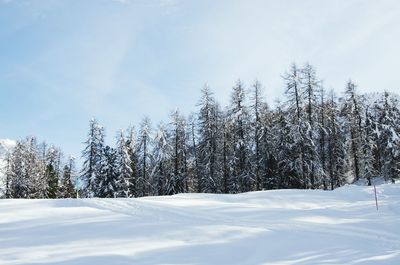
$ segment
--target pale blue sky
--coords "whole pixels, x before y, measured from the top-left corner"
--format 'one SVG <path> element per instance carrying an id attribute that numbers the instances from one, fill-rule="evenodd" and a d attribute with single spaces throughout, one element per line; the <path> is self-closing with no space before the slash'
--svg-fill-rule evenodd
<path id="1" fill-rule="evenodd" d="M 249 0 L 153 0 L 96 0 L 0 0 L 0 138 L 20 138 L 30 134 L 60 146 L 67 152 L 79 157 L 87 132 L 89 119 L 94 116 L 107 128 L 108 142 L 112 142 L 117 130 L 139 122 L 146 113 L 155 123 L 167 119 L 170 111 L 176 107 L 187 113 L 195 110 L 201 86 L 208 83 L 224 106 L 228 101 L 232 86 L 239 77 L 248 85 L 257 78 L 266 86 L 265 93 L 271 103 L 284 92 L 281 76 L 293 61 L 301 64 L 308 61 L 315 66 L 326 87 L 342 91 L 348 78 L 352 78 L 363 92 L 390 90 L 399 93 L 400 45 L 400 1 L 345 0 L 341 1 Z"/>

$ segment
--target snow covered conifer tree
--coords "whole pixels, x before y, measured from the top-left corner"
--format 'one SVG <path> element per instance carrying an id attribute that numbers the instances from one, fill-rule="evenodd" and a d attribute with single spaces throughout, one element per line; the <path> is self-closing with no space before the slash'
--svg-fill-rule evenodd
<path id="1" fill-rule="evenodd" d="M 363 177 L 368 180 L 368 185 L 371 186 L 372 184 L 372 178 L 377 175 L 374 165 L 374 155 L 376 147 L 377 137 L 373 132 L 376 131 L 376 123 L 369 107 L 370 106 L 365 106 L 365 117 L 364 115 L 365 122 L 363 126 L 362 144 L 363 160 L 362 158 L 363 164 Z"/>
<path id="2" fill-rule="evenodd" d="M 261 125 L 259 133 L 259 141 L 260 163 L 261 189 L 277 189 L 279 181 L 279 175 L 277 161 L 277 153 L 274 145 L 275 135 L 279 133 L 274 130 L 274 117 L 275 113 L 271 111 L 266 103 L 263 103 L 260 110 L 260 115 Z"/>
<path id="3" fill-rule="evenodd" d="M 235 144 L 234 147 L 234 159 L 233 174 L 239 178 L 240 187 L 240 191 L 243 192 L 251 191 L 253 186 L 254 182 L 250 168 L 249 157 L 250 157 L 249 140 L 249 133 L 250 123 L 248 110 L 245 104 L 245 91 L 244 86 L 240 80 L 239 80 L 233 88 L 233 91 L 231 95 L 231 102 L 229 111 L 230 119 L 233 125 L 233 136 Z"/>
<path id="4" fill-rule="evenodd" d="M 170 141 L 170 145 L 172 149 L 171 157 L 173 170 L 168 181 L 167 190 L 167 194 L 171 194 L 182 193 L 186 190 L 187 173 L 186 140 L 186 121 L 184 117 L 180 114 L 178 110 L 176 110 L 171 114 L 171 118 Z"/>
<path id="5" fill-rule="evenodd" d="M 289 112 L 284 110 L 282 103 L 279 103 L 273 119 L 274 121 L 271 129 L 273 132 L 273 147 L 276 152 L 277 169 L 276 172 L 279 177 L 277 183 L 277 188 L 304 188 L 304 181 L 299 175 L 302 168 L 302 161 L 299 157 L 298 153 L 299 149 L 297 135 L 293 133 L 293 123 L 292 125 L 293 117 L 287 113 Z"/>
<path id="6" fill-rule="evenodd" d="M 252 124 L 254 151 L 254 155 L 250 162 L 252 166 L 256 183 L 255 188 L 256 190 L 260 190 L 262 186 L 261 173 L 262 154 L 261 153 L 261 142 L 260 144 L 262 127 L 261 118 L 261 111 L 263 103 L 262 98 L 262 86 L 260 82 L 256 81 L 252 87 L 251 104 L 251 108 L 253 116 Z"/>
<path id="7" fill-rule="evenodd" d="M 390 180 L 393 182 L 395 178 L 399 178 L 400 172 L 400 105 L 396 98 L 390 96 L 388 92 L 385 92 L 382 100 L 381 106 L 379 106 L 377 110 L 378 120 L 378 127 L 376 131 L 378 138 L 378 143 L 380 147 L 380 156 L 381 173 L 385 180 Z"/>
<path id="8" fill-rule="evenodd" d="M 128 181 L 128 188 L 129 192 L 128 197 L 138 197 L 137 190 L 138 168 L 139 163 L 138 160 L 138 148 L 139 148 L 137 144 L 135 131 L 134 127 L 130 127 L 127 131 L 127 137 L 126 141 L 127 147 L 127 151 L 130 158 L 130 168 L 131 174 Z"/>
<path id="9" fill-rule="evenodd" d="M 58 190 L 58 174 L 51 163 L 46 166 L 46 170 L 45 175 L 48 182 L 48 186 L 47 191 L 46 198 L 54 199 L 57 198 Z"/>
<path id="10" fill-rule="evenodd" d="M 129 153 L 129 147 L 128 142 L 125 138 L 123 131 L 121 130 L 117 137 L 117 155 L 118 175 L 117 173 L 118 181 L 118 192 L 117 197 L 129 197 L 132 192 L 130 189 L 131 183 L 130 184 L 133 171 L 131 166 L 132 166 L 131 156 Z"/>
<path id="11" fill-rule="evenodd" d="M 139 135 L 139 148 L 138 152 L 139 156 L 139 166 L 140 172 L 137 181 L 137 196 L 146 196 L 150 195 L 150 178 L 151 168 L 150 170 L 151 162 L 150 152 L 151 138 L 151 123 L 149 118 L 145 117 L 142 121 L 140 128 Z"/>
<path id="12" fill-rule="evenodd" d="M 199 137 L 198 146 L 198 174 L 199 178 L 198 183 L 198 192 L 208 192 L 213 193 L 217 192 L 219 187 L 217 171 L 217 122 L 215 113 L 217 112 L 217 104 L 210 89 L 206 84 L 201 91 L 202 95 L 199 103 L 200 109 L 198 117 L 198 133 Z"/>
<path id="13" fill-rule="evenodd" d="M 45 178 L 47 182 L 46 193 L 46 198 L 50 198 L 53 199 L 57 198 L 59 187 L 60 172 L 59 171 L 60 160 L 61 152 L 53 146 L 51 146 L 48 150 L 47 154 L 45 168 L 46 166 L 45 173 Z"/>
<path id="14" fill-rule="evenodd" d="M 94 118 L 90 122 L 90 127 L 88 135 L 88 139 L 85 141 L 86 146 L 81 156 L 86 160 L 84 160 L 81 178 L 83 182 L 83 192 L 84 196 L 89 197 L 98 196 L 97 192 L 98 188 L 99 179 L 100 173 L 100 168 L 103 157 L 102 159 L 104 144 L 104 128 L 98 124 L 98 123 Z"/>
<path id="15" fill-rule="evenodd" d="M 226 110 L 223 115 L 222 122 L 222 133 L 223 131 L 222 140 L 223 138 L 222 145 L 222 178 L 221 189 L 223 193 L 237 193 L 240 189 L 239 180 L 236 176 L 232 175 L 233 169 L 233 144 L 234 146 L 232 135 L 233 130 L 232 127 L 232 123 L 230 123 L 229 118 Z"/>
<path id="16" fill-rule="evenodd" d="M 108 146 L 106 146 L 103 150 L 104 151 L 102 163 L 101 161 L 100 174 L 98 180 L 98 187 L 96 192 L 96 196 L 103 198 L 113 198 L 117 197 L 120 191 L 118 189 L 120 186 L 118 176 L 117 155 L 116 150 Z"/>
<path id="17" fill-rule="evenodd" d="M 23 141 L 17 141 L 16 145 L 11 154 L 9 162 L 9 168 L 8 175 L 10 182 L 10 198 L 28 198 L 30 194 L 31 188 L 31 180 L 26 172 L 26 168 L 24 160 L 25 146 Z"/>
<path id="18" fill-rule="evenodd" d="M 302 89 L 301 70 L 299 70 L 296 64 L 292 64 L 290 70 L 283 76 L 286 86 L 285 93 L 287 97 L 287 110 L 286 114 L 289 115 L 289 121 L 286 121 L 286 118 L 280 115 L 281 125 L 285 126 L 290 125 L 291 129 L 290 136 L 293 142 L 290 144 L 293 151 L 291 155 L 291 162 L 286 163 L 285 167 L 290 166 L 291 170 L 291 179 L 297 178 L 299 179 L 296 183 L 301 184 L 296 188 L 306 188 L 308 185 L 308 181 L 305 148 L 305 144 L 304 123 L 305 125 L 303 112 L 304 106 L 304 93 Z M 281 114 L 284 112 L 282 107 Z"/>
<path id="19" fill-rule="evenodd" d="M 308 186 L 313 189 L 318 187 L 318 177 L 324 174 L 322 166 L 321 166 L 317 148 L 319 130 L 318 127 L 318 102 L 317 93 L 319 92 L 320 82 L 316 76 L 315 69 L 310 64 L 306 64 L 301 71 L 302 76 L 301 83 L 303 90 L 305 101 L 306 118 L 301 122 L 303 133 L 302 133 L 304 141 L 303 141 L 305 170 L 309 182 Z"/>
<path id="20" fill-rule="evenodd" d="M 188 119 L 187 126 L 187 155 L 188 171 L 187 176 L 188 184 L 188 188 L 190 191 L 194 191 L 201 192 L 198 190 L 199 186 L 197 182 L 200 180 L 199 174 L 198 154 L 197 141 L 197 133 L 196 122 L 197 122 L 195 114 L 191 114 Z"/>
<path id="21" fill-rule="evenodd" d="M 74 157 L 70 156 L 68 160 L 68 163 L 64 166 L 61 180 L 60 191 L 60 198 L 75 198 L 76 196 L 76 192 L 74 183 L 75 173 L 75 161 Z"/>
<path id="22" fill-rule="evenodd" d="M 335 99 L 335 94 L 334 96 L 333 90 L 330 94 L 330 98 L 328 102 L 325 107 L 326 115 L 326 133 L 327 155 L 326 160 L 327 168 L 326 172 L 329 182 L 331 190 L 344 184 L 346 176 L 347 171 L 348 157 L 346 150 L 346 136 L 343 130 L 343 125 L 340 118 L 340 112 L 339 107 Z"/>
<path id="23" fill-rule="evenodd" d="M 260 82 L 256 81 L 251 88 L 250 104 L 251 103 L 249 110 L 250 110 L 249 117 L 251 121 L 251 137 L 249 147 L 252 151 L 250 154 L 250 163 L 253 177 L 255 181 L 255 190 L 268 189 L 276 188 L 276 181 L 277 173 L 276 175 L 273 168 L 275 163 L 274 158 L 271 152 L 272 148 L 272 139 L 271 130 L 272 117 L 267 103 L 262 99 L 262 86 Z"/>
<path id="24" fill-rule="evenodd" d="M 167 130 L 162 123 L 158 125 L 154 140 L 153 158 L 153 167 L 151 175 L 153 176 L 153 185 L 155 190 L 154 194 L 158 195 L 162 195 L 169 194 L 168 187 L 169 183 L 169 179 L 171 176 L 172 168 L 171 161 L 171 157 L 172 149 L 168 141 L 168 137 Z"/>
<path id="25" fill-rule="evenodd" d="M 5 182 L 5 187 L 4 194 L 6 199 L 12 198 L 11 193 L 12 195 L 12 191 L 11 186 L 13 174 L 11 166 L 11 159 L 12 157 L 10 152 L 8 152 L 6 156 L 5 163 L 6 161 L 6 166 L 4 170 Z"/>
<path id="26" fill-rule="evenodd" d="M 321 85 L 320 94 L 320 99 L 318 113 L 318 126 L 319 134 L 318 136 L 319 140 L 319 144 L 317 149 L 318 151 L 318 155 L 320 163 L 320 169 L 321 167 L 319 178 L 320 176 L 320 181 L 324 190 L 328 189 L 328 185 L 329 181 L 327 177 L 327 144 L 326 140 L 327 134 L 327 120 L 326 116 L 327 112 L 327 107 L 325 89 Z"/>
<path id="27" fill-rule="evenodd" d="M 349 81 L 346 88 L 343 105 L 341 111 L 346 121 L 346 129 L 349 135 L 348 139 L 349 153 L 351 156 L 351 165 L 354 176 L 354 181 L 358 181 L 362 175 L 362 130 L 363 132 L 362 123 L 362 107 L 361 100 L 359 96 L 356 92 L 356 85 L 351 81 Z"/>
<path id="28" fill-rule="evenodd" d="M 39 155 L 39 150 L 36 137 L 31 136 L 26 139 L 25 144 L 25 148 L 23 156 L 23 162 L 24 160 L 26 178 L 30 180 L 31 186 L 29 194 L 29 198 L 46 198 L 48 189 L 49 188 L 48 184 L 48 180 L 46 176 L 45 171 L 46 167 Z"/>

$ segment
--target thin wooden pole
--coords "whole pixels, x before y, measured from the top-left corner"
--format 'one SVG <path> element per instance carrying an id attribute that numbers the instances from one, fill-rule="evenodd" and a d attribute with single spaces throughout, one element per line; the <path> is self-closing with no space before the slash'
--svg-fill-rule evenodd
<path id="1" fill-rule="evenodd" d="M 378 210 L 378 203 L 377 196 L 376 187 L 374 184 L 374 191 L 375 197 L 376 207 L 377 212 Z"/>

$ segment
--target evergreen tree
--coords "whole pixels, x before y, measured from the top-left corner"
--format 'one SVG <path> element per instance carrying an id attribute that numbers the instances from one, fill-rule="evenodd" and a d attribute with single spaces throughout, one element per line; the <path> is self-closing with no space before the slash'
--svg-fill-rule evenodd
<path id="1" fill-rule="evenodd" d="M 178 110 L 175 110 L 171 116 L 172 120 L 171 124 L 170 137 L 171 140 L 170 145 L 172 148 L 172 161 L 173 171 L 168 180 L 167 189 L 167 194 L 183 193 L 186 189 L 185 187 L 187 170 L 186 151 L 186 122 L 183 116 L 182 117 Z"/>
<path id="2" fill-rule="evenodd" d="M 350 148 L 349 153 L 351 156 L 351 165 L 354 176 L 354 181 L 358 181 L 362 175 L 362 163 L 361 159 L 362 153 L 362 111 L 362 107 L 361 100 L 359 96 L 356 92 L 356 85 L 351 81 L 349 81 L 346 88 L 344 100 L 342 108 L 342 115 L 345 119 L 346 123 L 345 127 L 348 134 L 347 142 Z"/>
<path id="3" fill-rule="evenodd" d="M 365 111 L 365 123 L 363 127 L 362 143 L 363 159 L 363 177 L 368 180 L 368 185 L 371 186 L 372 184 L 372 178 L 376 176 L 377 173 L 374 167 L 374 151 L 376 147 L 376 142 L 377 140 L 373 132 L 375 130 L 376 126 L 374 119 L 370 110 L 368 106 L 366 106 Z"/>
<path id="4" fill-rule="evenodd" d="M 10 190 L 9 194 L 10 198 L 27 198 L 30 196 L 31 186 L 31 180 L 28 175 L 26 171 L 26 167 L 24 162 L 25 144 L 21 141 L 17 141 L 16 145 L 10 157 L 9 164 L 9 169 L 7 174 L 9 181 Z"/>
<path id="5" fill-rule="evenodd" d="M 319 92 L 320 82 L 317 78 L 314 68 L 310 64 L 306 64 L 302 70 L 301 68 L 302 77 L 301 82 L 305 100 L 306 117 L 303 119 L 301 124 L 302 130 L 304 153 L 304 169 L 308 182 L 307 186 L 313 189 L 319 186 L 319 176 L 324 175 L 323 170 L 319 159 L 317 147 L 319 130 L 318 117 L 318 109 L 319 107 L 317 93 Z"/>
<path id="6" fill-rule="evenodd" d="M 305 105 L 304 100 L 304 96 L 305 94 L 302 89 L 302 77 L 301 72 L 295 64 L 292 64 L 291 69 L 283 76 L 286 87 L 285 93 L 287 97 L 286 110 L 282 108 L 280 112 L 279 119 L 281 122 L 281 126 L 285 126 L 285 129 L 289 129 L 286 126 L 290 127 L 290 133 L 286 132 L 285 133 L 291 134 L 284 137 L 290 137 L 290 144 L 291 150 L 290 161 L 282 161 L 281 165 L 288 169 L 290 168 L 290 179 L 300 185 L 295 188 L 306 188 L 308 185 L 308 177 L 307 172 L 305 139 L 307 136 L 305 133 L 307 130 L 306 122 L 304 117 L 303 110 Z M 288 116 L 289 120 L 287 122 L 285 117 L 281 117 L 284 111 Z M 298 180 L 294 181 L 294 178 L 299 178 Z"/>
<path id="7" fill-rule="evenodd" d="M 239 178 L 240 191 L 243 192 L 251 191 L 254 183 L 254 179 L 251 173 L 249 159 L 250 155 L 249 140 L 249 115 L 248 110 L 245 104 L 245 90 L 243 84 L 239 80 L 234 87 L 231 97 L 231 106 L 229 111 L 230 119 L 233 125 L 232 130 L 233 138 L 235 143 L 234 148 L 234 158 L 233 174 Z"/>
<path id="8" fill-rule="evenodd" d="M 130 164 L 130 168 L 131 174 L 128 180 L 128 197 L 137 197 L 138 195 L 137 190 L 138 168 L 139 163 L 138 160 L 138 146 L 136 140 L 136 136 L 134 127 L 130 127 L 128 130 L 128 134 L 126 143 L 127 145 L 127 151 L 129 156 Z"/>
<path id="9" fill-rule="evenodd" d="M 187 172 L 188 191 L 193 192 L 201 192 L 197 189 L 199 188 L 198 182 L 200 178 L 199 175 L 199 167 L 197 151 L 197 137 L 196 118 L 194 114 L 191 114 L 188 119 L 187 127 L 187 154 L 188 174 Z"/>
<path id="10" fill-rule="evenodd" d="M 298 150 L 299 152 L 299 143 L 295 133 L 293 135 L 293 125 L 290 123 L 293 118 L 288 112 L 284 110 L 284 106 L 278 104 L 277 110 L 274 116 L 274 122 L 272 127 L 273 135 L 273 146 L 276 151 L 277 171 L 278 179 L 277 188 L 304 188 L 303 178 L 301 178 L 302 161 L 299 157 Z"/>
<path id="11" fill-rule="evenodd" d="M 46 189 L 46 198 L 50 198 L 54 199 L 57 198 L 59 187 L 59 181 L 60 175 L 59 168 L 60 162 L 61 152 L 54 147 L 50 147 L 47 153 L 46 161 L 45 178 L 47 182 Z"/>
<path id="12" fill-rule="evenodd" d="M 9 151 L 6 155 L 6 160 L 5 158 L 6 166 L 4 170 L 5 183 L 4 194 L 4 195 L 6 199 L 12 198 L 12 191 L 11 186 L 13 174 L 11 166 L 11 161 L 12 157 L 10 152 Z"/>
<path id="13" fill-rule="evenodd" d="M 152 173 L 154 184 L 155 189 L 154 194 L 159 195 L 172 194 L 169 186 L 172 182 L 168 179 L 171 178 L 171 171 L 172 166 L 170 162 L 171 162 L 171 157 L 172 149 L 168 141 L 167 129 L 162 123 L 158 126 L 154 141 L 154 148 L 153 152 L 154 162 Z M 173 190 L 174 185 L 172 185 Z"/>
<path id="14" fill-rule="evenodd" d="M 150 187 L 150 177 L 151 169 L 150 171 L 151 161 L 150 153 L 151 133 L 151 124 L 150 119 L 146 117 L 142 121 L 139 133 L 139 164 L 140 172 L 137 181 L 137 196 L 149 196 L 151 188 Z"/>
<path id="15" fill-rule="evenodd" d="M 46 178 L 48 182 L 47 186 L 47 191 L 46 198 L 54 199 L 57 198 L 58 190 L 58 175 L 54 168 L 52 164 L 48 164 L 46 167 L 46 173 L 45 171 Z"/>
<path id="16" fill-rule="evenodd" d="M 274 140 L 276 132 L 273 130 L 274 126 L 274 112 L 269 109 L 268 105 L 264 103 L 260 111 L 260 115 L 261 125 L 259 133 L 259 151 L 261 155 L 259 160 L 260 165 L 261 187 L 263 189 L 274 189 L 278 188 L 279 179 L 278 164 L 276 150 L 274 146 L 275 144 Z"/>
<path id="17" fill-rule="evenodd" d="M 82 154 L 84 161 L 82 171 L 81 179 L 83 183 L 83 193 L 85 197 L 99 197 L 98 190 L 101 163 L 103 159 L 104 139 L 104 128 L 98 124 L 98 123 L 94 118 L 90 122 L 90 127 L 87 141 L 85 142 L 86 146 Z"/>
<path id="18" fill-rule="evenodd" d="M 25 143 L 25 149 L 23 155 L 23 161 L 25 168 L 25 172 L 26 176 L 25 178 L 29 180 L 30 186 L 28 198 L 36 198 L 38 199 L 43 198 L 47 198 L 47 192 L 49 188 L 48 181 L 47 177 L 45 173 L 46 165 L 40 158 L 39 154 L 39 150 L 36 137 L 28 137 Z"/>
<path id="19" fill-rule="evenodd" d="M 131 156 L 129 153 L 129 144 L 124 135 L 122 129 L 117 136 L 117 159 L 118 175 L 117 173 L 119 187 L 118 188 L 118 197 L 129 197 L 133 193 L 130 189 L 131 185 L 131 180 L 133 171 L 131 166 L 132 166 Z"/>
<path id="20" fill-rule="evenodd" d="M 348 155 L 346 151 L 346 136 L 344 131 L 344 127 L 341 121 L 339 107 L 335 99 L 335 95 L 331 91 L 329 103 L 325 106 L 326 114 L 326 126 L 327 158 L 327 176 L 329 180 L 331 190 L 344 184 L 346 176 L 347 170 L 347 161 Z"/>
<path id="21" fill-rule="evenodd" d="M 59 197 L 62 198 L 75 198 L 76 196 L 76 192 L 74 183 L 75 161 L 75 160 L 71 155 L 68 160 L 68 163 L 64 166 L 61 181 L 60 189 L 60 193 Z"/>
<path id="22" fill-rule="evenodd" d="M 200 108 L 198 119 L 198 133 L 199 137 L 198 146 L 198 173 L 199 179 L 197 182 L 199 192 L 208 192 L 213 193 L 217 192 L 219 187 L 217 173 L 217 141 L 216 137 L 217 133 L 217 121 L 215 115 L 217 111 L 217 105 L 214 99 L 213 95 L 208 86 L 204 86 L 202 90 L 202 96 L 199 104 Z"/>
<path id="23" fill-rule="evenodd" d="M 233 170 L 233 142 L 232 131 L 233 133 L 232 123 L 229 122 L 229 116 L 225 113 L 223 118 L 222 125 L 223 137 L 222 135 L 223 140 L 222 145 L 222 171 L 223 169 L 222 176 L 222 193 L 236 193 L 240 191 L 239 183 L 239 179 L 232 174 Z"/>
<path id="24" fill-rule="evenodd" d="M 327 177 L 327 143 L 326 139 L 328 132 L 327 133 L 328 128 L 327 119 L 327 108 L 328 104 L 326 103 L 325 94 L 325 90 L 321 85 L 320 96 L 319 115 L 318 119 L 319 131 L 319 141 L 318 154 L 320 161 L 320 165 L 321 169 L 320 174 L 322 185 L 324 190 L 328 189 L 328 185 L 329 181 Z"/>
<path id="25" fill-rule="evenodd" d="M 377 108 L 378 124 L 376 132 L 380 149 L 380 157 L 381 173 L 385 180 L 390 180 L 394 183 L 394 179 L 399 177 L 400 173 L 400 103 L 394 98 L 390 97 L 389 92 L 384 92 L 381 106 Z"/>
<path id="26" fill-rule="evenodd" d="M 106 146 L 103 150 L 103 159 L 101 162 L 99 180 L 98 184 L 98 188 L 95 194 L 99 197 L 104 198 L 113 198 L 117 197 L 120 192 L 118 188 L 120 187 L 121 183 L 119 183 L 118 175 L 117 154 L 115 149 Z"/>
<path id="27" fill-rule="evenodd" d="M 261 144 L 260 142 L 261 138 L 261 134 L 263 127 L 261 120 L 261 111 L 263 104 L 261 93 L 262 93 L 262 86 L 260 82 L 256 81 L 252 87 L 251 104 L 251 108 L 253 116 L 252 124 L 254 151 L 254 156 L 250 162 L 252 166 L 253 170 L 253 175 L 255 179 L 256 185 L 255 189 L 260 190 L 262 186 L 261 169 L 262 160 L 261 148 Z"/>

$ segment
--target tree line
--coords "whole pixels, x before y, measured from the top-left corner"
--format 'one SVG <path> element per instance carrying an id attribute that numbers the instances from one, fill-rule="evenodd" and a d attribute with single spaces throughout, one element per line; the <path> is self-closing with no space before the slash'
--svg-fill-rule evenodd
<path id="1" fill-rule="evenodd" d="M 48 146 L 45 142 L 39 143 L 35 137 L 28 137 L 25 139 L 17 141 L 15 147 L 6 155 L 3 182 L 3 197 L 8 198 L 76 198 L 75 178 L 76 174 L 75 161 L 74 157 L 69 157 L 63 162 L 63 155 L 61 149 L 54 146 Z"/>
<path id="2" fill-rule="evenodd" d="M 33 137 L 19 142 L 8 158 L 6 174 L 6 198 L 55 198 L 76 197 L 76 188 L 82 197 L 139 197 L 153 195 L 169 195 L 186 192 L 213 193 L 236 193 L 261 190 L 294 188 L 299 189 L 333 189 L 352 182 L 364 181 L 370 185 L 373 177 L 381 177 L 388 181 L 394 181 L 400 174 L 400 106 L 397 96 L 386 92 L 373 97 L 357 93 L 357 85 L 350 80 L 346 85 L 344 93 L 339 97 L 332 91 L 326 92 L 313 66 L 309 64 L 299 67 L 293 64 L 283 76 L 285 87 L 285 99 L 277 102 L 275 108 L 269 107 L 263 95 L 263 86 L 259 81 L 247 87 L 239 79 L 232 89 L 230 103 L 223 109 L 208 86 L 203 87 L 196 112 L 186 117 L 176 109 L 171 113 L 169 121 L 153 127 L 149 118 L 144 118 L 137 129 L 133 127 L 118 132 L 115 145 L 111 147 L 105 144 L 105 129 L 94 119 L 90 121 L 89 130 L 82 155 L 84 161 L 81 172 L 75 172 L 73 158 L 61 167 L 59 149 L 39 147 Z M 73 182 L 75 174 L 77 181 Z"/>

